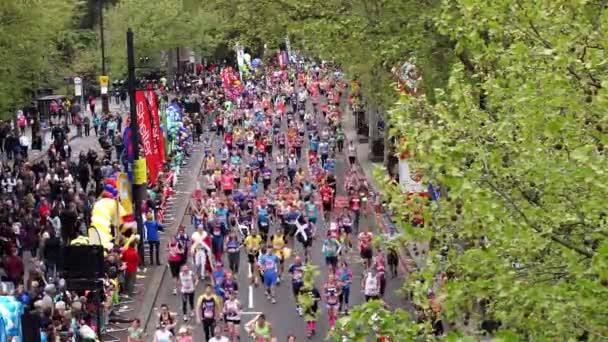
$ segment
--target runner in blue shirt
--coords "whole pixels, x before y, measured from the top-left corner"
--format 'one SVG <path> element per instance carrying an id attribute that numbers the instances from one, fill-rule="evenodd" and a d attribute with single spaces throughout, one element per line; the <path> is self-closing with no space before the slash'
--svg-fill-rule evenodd
<path id="1" fill-rule="evenodd" d="M 266 294 L 268 299 L 270 299 L 273 304 L 276 303 L 275 293 L 274 289 L 277 282 L 278 276 L 278 269 L 279 257 L 273 253 L 273 250 L 263 247 L 261 251 L 262 255 L 259 259 L 258 264 L 262 273 L 263 282 L 266 289 Z"/>

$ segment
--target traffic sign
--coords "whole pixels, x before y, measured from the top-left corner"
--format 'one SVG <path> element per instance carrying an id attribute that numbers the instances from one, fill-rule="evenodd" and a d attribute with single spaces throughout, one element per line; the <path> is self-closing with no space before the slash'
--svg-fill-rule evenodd
<path id="1" fill-rule="evenodd" d="M 142 158 L 139 158 L 135 160 L 134 165 L 134 184 L 140 185 L 145 184 L 146 184 L 147 180 L 147 173 L 146 160 Z"/>
<path id="2" fill-rule="evenodd" d="M 108 90 L 109 80 L 109 76 L 105 75 L 101 75 L 100 77 L 99 75 L 99 81 L 101 90 L 101 94 L 107 94 Z"/>
<path id="3" fill-rule="evenodd" d="M 73 81 L 74 83 L 75 88 L 74 93 L 75 91 L 75 96 L 82 96 L 82 79 L 79 77 L 74 77 Z"/>

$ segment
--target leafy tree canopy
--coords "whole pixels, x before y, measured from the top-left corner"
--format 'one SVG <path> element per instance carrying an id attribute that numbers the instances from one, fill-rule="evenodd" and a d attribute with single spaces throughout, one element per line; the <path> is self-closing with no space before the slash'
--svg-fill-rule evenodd
<path id="1" fill-rule="evenodd" d="M 0 70 L 0 116 L 6 118 L 13 118 L 15 109 L 19 106 L 29 103 L 33 90 L 45 86 L 52 86 L 64 77 L 62 73 L 62 54 L 57 48 L 62 36 L 71 23 L 74 13 L 80 8 L 77 0 L 25 0 L 21 1 L 4 1 L 0 9 L 0 59 L 2 63 Z"/>

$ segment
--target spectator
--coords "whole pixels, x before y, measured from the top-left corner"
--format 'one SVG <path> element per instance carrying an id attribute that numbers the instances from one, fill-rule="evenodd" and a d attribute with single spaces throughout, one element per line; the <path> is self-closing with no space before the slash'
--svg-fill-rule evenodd
<path id="1" fill-rule="evenodd" d="M 125 264 L 125 290 L 128 296 L 132 296 L 134 293 L 134 287 L 136 278 L 137 268 L 140 262 L 140 258 L 137 251 L 135 247 L 135 243 L 132 241 L 122 253 L 122 260 Z"/>
<path id="2" fill-rule="evenodd" d="M 161 265 L 159 257 L 159 249 L 160 243 L 159 232 L 164 230 L 163 226 L 158 223 L 154 218 L 153 213 L 149 212 L 147 215 L 147 219 L 145 223 L 146 231 L 146 239 L 149 246 L 150 264 L 153 265 L 154 263 L 154 255 L 156 258 L 156 265 Z"/>
<path id="3" fill-rule="evenodd" d="M 19 254 L 18 250 L 15 246 L 11 251 L 10 255 L 5 258 L 2 265 L 6 273 L 7 278 L 17 287 L 23 281 L 24 271 L 24 265 L 21 258 L 18 254 Z"/>

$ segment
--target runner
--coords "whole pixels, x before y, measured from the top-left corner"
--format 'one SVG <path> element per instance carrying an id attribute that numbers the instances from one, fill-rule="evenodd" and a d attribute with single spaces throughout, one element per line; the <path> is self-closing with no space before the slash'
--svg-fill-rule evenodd
<path id="1" fill-rule="evenodd" d="M 235 231 L 231 230 L 229 234 L 225 245 L 225 249 L 228 257 L 229 265 L 230 270 L 234 273 L 238 273 L 240 261 L 240 253 L 241 245 L 239 242 Z"/>
<path id="2" fill-rule="evenodd" d="M 340 301 L 339 310 L 340 312 L 348 316 L 349 311 L 349 307 L 350 287 L 352 283 L 353 276 L 352 271 L 349 267 L 347 261 L 341 261 L 339 270 L 336 272 L 341 291 L 339 297 L 339 303 Z"/>
<path id="3" fill-rule="evenodd" d="M 181 264 L 182 264 L 183 250 L 176 237 L 172 237 L 167 247 L 168 259 L 171 275 L 174 281 L 174 285 L 173 294 L 177 296 L 177 289 L 179 285 L 179 276 Z"/>
<path id="4" fill-rule="evenodd" d="M 286 239 L 284 235 L 278 230 L 271 238 L 272 246 L 275 255 L 277 255 L 279 259 L 278 275 L 277 280 L 277 284 L 279 284 L 282 275 L 284 270 L 284 266 L 285 258 L 284 249 L 286 245 Z"/>
<path id="5" fill-rule="evenodd" d="M 271 342 L 272 334 L 272 328 L 271 324 L 267 322 L 264 314 L 260 314 L 254 318 L 254 319 L 247 323 L 246 329 L 251 337 L 257 342 Z"/>
<path id="6" fill-rule="evenodd" d="M 187 265 L 183 265 L 180 272 L 179 276 L 180 286 L 180 290 L 182 297 L 182 309 L 183 317 L 184 321 L 188 321 L 187 309 L 188 303 L 190 306 L 190 317 L 194 317 L 194 300 L 196 285 L 198 284 L 198 280 L 193 272 L 189 268 Z"/>
<path id="7" fill-rule="evenodd" d="M 326 266 L 331 266 L 331 273 L 335 273 L 335 270 L 337 266 L 338 258 L 339 253 L 340 255 L 341 245 L 335 235 L 331 234 L 324 241 L 322 250 L 324 254 L 325 258 L 325 262 Z"/>
<path id="8" fill-rule="evenodd" d="M 275 287 L 277 283 L 278 277 L 278 269 L 279 259 L 274 253 L 273 255 L 272 249 L 268 249 L 264 246 L 262 249 L 262 255 L 258 262 L 260 269 L 262 273 L 263 282 L 266 290 L 266 296 L 273 304 L 276 303 L 275 291 Z"/>
<path id="9" fill-rule="evenodd" d="M 201 280 L 204 280 L 208 269 L 210 270 L 211 263 L 211 239 L 208 233 L 204 230 L 204 226 L 202 224 L 198 226 L 198 228 L 192 235 L 191 240 L 192 242 L 191 253 L 193 260 L 192 260 L 196 276 Z"/>
<path id="10" fill-rule="evenodd" d="M 240 339 L 239 334 L 239 328 L 241 320 L 242 305 L 237 298 L 237 293 L 233 291 L 229 293 L 228 298 L 224 303 L 224 315 L 228 330 L 228 334 L 231 341 L 236 341 Z"/>
<path id="11" fill-rule="evenodd" d="M 299 296 L 302 288 L 304 284 L 303 273 L 304 271 L 303 266 L 300 256 L 295 255 L 294 262 L 290 267 L 289 272 L 292 278 L 292 291 L 294 295 L 294 298 L 296 302 L 296 310 L 301 317 L 303 313 L 299 300 Z"/>
<path id="12" fill-rule="evenodd" d="M 244 242 L 248 257 L 248 260 L 251 276 L 250 280 L 256 287 L 258 283 L 257 268 L 258 256 L 260 251 L 262 240 L 261 236 L 258 234 L 257 230 L 254 229 L 251 234 L 252 235 L 247 236 Z"/>
<path id="13" fill-rule="evenodd" d="M 318 309 L 318 304 L 321 300 L 321 296 L 319 292 L 316 287 L 312 286 L 311 288 L 304 288 L 302 295 L 308 296 L 309 298 L 310 305 L 306 307 L 305 318 L 307 324 L 306 329 L 308 338 L 310 338 L 316 334 L 316 328 Z"/>
<path id="14" fill-rule="evenodd" d="M 367 302 L 371 300 L 379 299 L 379 288 L 377 275 L 370 271 L 367 271 L 362 279 L 361 288 Z"/>
<path id="15" fill-rule="evenodd" d="M 202 323 L 206 339 L 208 342 L 211 337 L 215 327 L 217 319 L 219 318 L 222 311 L 221 304 L 219 298 L 213 293 L 213 289 L 211 285 L 207 285 L 203 294 L 199 298 L 197 302 L 197 321 L 199 324 Z"/>
<path id="16" fill-rule="evenodd" d="M 333 330 L 336 321 L 338 317 L 339 307 L 339 299 L 341 292 L 341 288 L 333 273 L 329 273 L 327 281 L 324 286 L 324 293 L 327 306 L 330 330 Z"/>
<path id="17" fill-rule="evenodd" d="M 372 244 L 373 234 L 369 231 L 369 227 L 365 227 L 363 231 L 360 233 L 358 238 L 359 242 L 360 257 L 363 259 L 365 269 L 370 268 L 373 254 L 372 249 Z"/>

